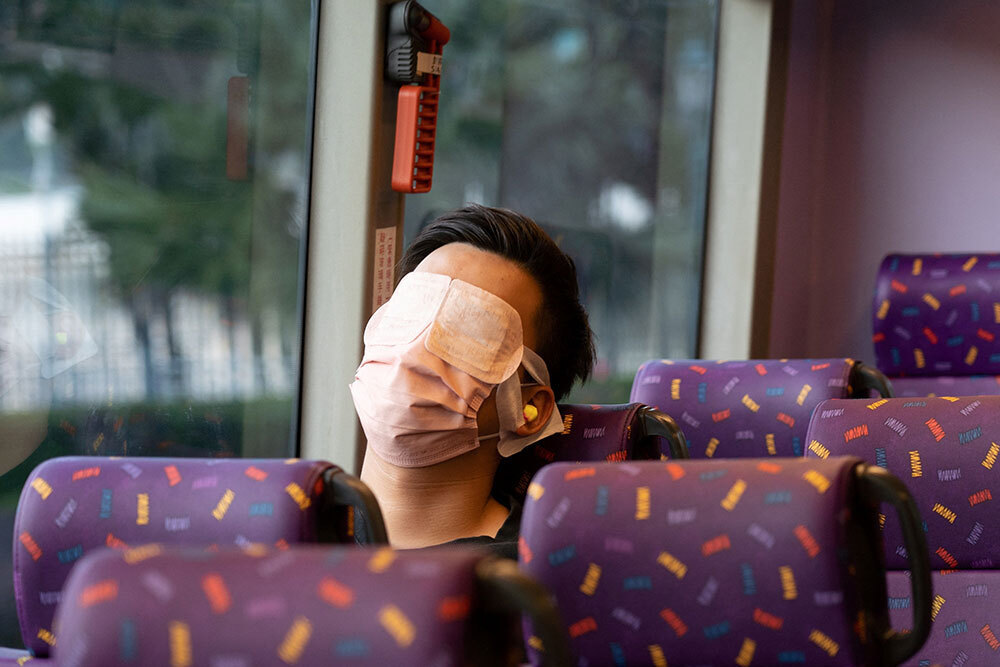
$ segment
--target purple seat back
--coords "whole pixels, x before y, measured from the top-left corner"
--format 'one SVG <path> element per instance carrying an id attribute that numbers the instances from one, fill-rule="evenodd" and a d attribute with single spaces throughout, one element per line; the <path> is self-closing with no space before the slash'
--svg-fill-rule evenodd
<path id="1" fill-rule="evenodd" d="M 1000 254 L 898 255 L 886 256 L 879 268 L 873 304 L 873 338 L 878 368 L 891 376 L 929 376 L 1000 375 Z"/>
<path id="2" fill-rule="evenodd" d="M 683 434 L 671 418 L 640 403 L 617 405 L 581 405 L 563 404 L 559 406 L 564 426 L 563 432 L 549 437 L 503 461 L 498 470 L 494 489 L 497 495 L 510 494 L 523 500 L 531 479 L 543 465 L 560 461 L 601 461 L 658 460 L 662 458 L 688 458 L 687 447 Z"/>
<path id="3" fill-rule="evenodd" d="M 802 456 L 809 418 L 815 405 L 828 398 L 847 398 L 850 394 L 855 361 L 839 358 L 814 360 L 708 361 L 684 361 L 652 360 L 640 366 L 633 383 L 630 399 L 651 405 L 673 417 L 685 433 L 693 458 L 724 458 L 778 456 Z"/>
<path id="4" fill-rule="evenodd" d="M 22 665 L 30 665 L 30 667 L 41 667 L 54 664 L 54 661 L 49 659 L 32 657 L 29 651 L 16 649 L 0 648 L 0 667 L 22 667 Z"/>
<path id="5" fill-rule="evenodd" d="M 594 664 L 763 665 L 795 663 L 833 665 L 894 664 L 878 641 L 888 632 L 884 576 L 878 557 L 877 503 L 869 495 L 868 474 L 888 479 L 854 458 L 832 459 L 758 459 L 600 464 L 556 464 L 543 468 L 532 483 L 522 520 L 521 567 L 551 589 L 569 629 L 571 648 L 578 659 Z M 929 623 L 929 584 L 919 590 L 924 631 Z M 930 581 L 925 559 L 914 581 Z M 895 479 L 892 486 L 903 498 L 906 489 Z M 917 534 L 915 514 L 911 511 L 913 534 Z M 914 638 L 911 653 L 923 638 Z"/>
<path id="6" fill-rule="evenodd" d="M 989 395 L 1000 395 L 1000 376 L 916 376 L 893 378 L 891 382 L 895 397 L 959 396 Z"/>
<path id="7" fill-rule="evenodd" d="M 78 558 L 94 549 L 106 546 L 124 548 L 130 545 L 154 542 L 199 545 L 282 545 L 317 540 L 317 524 L 333 519 L 321 516 L 319 498 L 323 493 L 323 473 L 332 467 L 328 462 L 272 459 L 196 459 L 64 457 L 48 460 L 34 469 L 22 490 L 15 520 L 13 546 L 14 589 L 24 645 L 40 656 L 48 655 L 53 640 L 52 619 L 66 579 Z"/>
<path id="8" fill-rule="evenodd" d="M 332 664 L 387 665 L 463 665 L 466 622 L 474 603 L 476 567 L 484 555 L 475 549 L 446 549 L 394 552 L 388 547 L 376 550 L 353 547 L 297 547 L 282 551 L 166 551 L 154 544 L 119 553 L 108 550 L 90 555 L 71 574 L 57 618 L 59 641 L 53 653 L 58 662 L 83 667 L 110 667 L 114 665 L 297 665 L 301 667 Z"/>
<path id="9" fill-rule="evenodd" d="M 864 400 L 831 400 L 818 406 L 809 429 L 809 456 L 846 455 L 859 456 L 888 470 L 906 482 L 914 497 L 925 524 L 932 567 L 988 569 L 1000 564 L 1000 518 L 992 492 L 995 487 L 993 478 L 999 470 L 1000 440 L 1000 395 L 979 397 Z M 906 569 L 907 561 L 899 526 L 892 516 L 886 519 L 884 530 L 888 566 L 892 569 Z"/>
<path id="10" fill-rule="evenodd" d="M 1000 656 L 1000 607 L 995 599 L 1000 590 L 1000 571 L 958 571 L 945 574 L 934 572 L 932 576 L 934 595 L 934 622 L 926 644 L 914 657 L 904 664 L 908 667 L 921 667 L 928 665 L 967 667 L 995 664 Z M 903 572 L 888 572 L 888 586 L 891 618 L 895 627 L 909 628 L 912 601 L 908 576 Z"/>

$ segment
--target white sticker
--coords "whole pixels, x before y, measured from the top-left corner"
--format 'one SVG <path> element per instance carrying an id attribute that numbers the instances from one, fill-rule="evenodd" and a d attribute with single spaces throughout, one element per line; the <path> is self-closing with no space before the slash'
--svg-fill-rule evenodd
<path id="1" fill-rule="evenodd" d="M 438 54 L 434 54 L 423 52 L 418 52 L 416 69 L 418 74 L 425 74 L 440 75 L 442 70 L 442 56 Z"/>
<path id="2" fill-rule="evenodd" d="M 389 300 L 394 288 L 394 276 L 396 233 L 396 227 L 376 228 L 376 234 L 374 250 L 373 275 L 373 298 L 372 311 L 376 310 L 382 305 Z"/>

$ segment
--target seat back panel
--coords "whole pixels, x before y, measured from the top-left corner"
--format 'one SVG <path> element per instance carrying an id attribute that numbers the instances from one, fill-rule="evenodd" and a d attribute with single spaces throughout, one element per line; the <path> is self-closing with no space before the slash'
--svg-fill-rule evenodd
<path id="1" fill-rule="evenodd" d="M 891 382 L 896 397 L 958 396 L 993 395 L 1000 395 L 1000 375 L 994 376 L 921 376 L 893 378 Z"/>
<path id="2" fill-rule="evenodd" d="M 712 361 L 648 361 L 639 368 L 633 383 L 630 399 L 653 406 L 674 418 L 685 434 L 693 458 L 725 458 L 779 456 L 802 456 L 806 431 L 813 408 L 824 399 L 847 397 L 854 360 L 839 358 L 810 360 Z"/>
<path id="3" fill-rule="evenodd" d="M 926 644 L 918 653 L 905 663 L 906 667 L 920 667 L 924 665 L 963 665 L 968 667 L 995 664 L 1000 653 L 1000 606 L 996 602 L 996 595 L 1000 588 L 1000 571 L 969 570 L 945 573 L 932 573 L 934 595 L 934 622 Z M 894 628 L 909 628 L 911 624 L 912 603 L 909 578 L 905 572 L 889 572 L 887 578 L 891 616 Z"/>
<path id="4" fill-rule="evenodd" d="M 498 495 L 510 494 L 523 501 L 530 480 L 539 469 L 548 464 L 559 461 L 621 461 L 633 459 L 638 429 L 636 417 L 642 405 L 637 403 L 616 405 L 581 405 L 561 404 L 559 409 L 563 419 L 563 432 L 546 438 L 503 461 L 498 471 L 495 486 Z"/>
<path id="5" fill-rule="evenodd" d="M 873 339 L 878 367 L 890 376 L 955 376 L 1000 374 L 1000 254 L 892 254 L 885 257 L 878 271 L 872 314 Z"/>
<path id="6" fill-rule="evenodd" d="M 484 555 L 476 550 L 447 549 L 401 552 L 380 548 L 298 546 L 285 551 L 270 549 L 248 552 L 227 549 L 214 553 L 168 550 L 143 554 L 140 550 L 92 555 L 72 574 L 58 618 L 59 641 L 55 657 L 81 667 L 107 667 L 115 665 L 213 665 L 217 664 L 302 665 L 352 664 L 369 665 L 459 665 L 464 663 L 464 632 L 474 601 L 475 567 Z"/>
<path id="7" fill-rule="evenodd" d="M 1000 465 L 1000 395 L 956 398 L 902 398 L 875 400 L 830 400 L 818 406 L 809 429 L 808 456 L 843 455 L 857 456 L 887 469 L 905 482 L 914 497 L 925 524 L 932 567 L 944 569 L 957 568 L 989 569 L 1000 563 L 1000 517 L 993 494 L 996 490 L 995 480 Z M 905 569 L 908 563 L 900 528 L 894 516 L 887 516 L 883 532 L 889 569 Z"/>
<path id="8" fill-rule="evenodd" d="M 863 661 L 860 637 L 851 629 L 856 619 L 856 583 L 851 583 L 845 538 L 857 459 L 825 460 L 783 459 L 579 465 L 555 464 L 542 469 L 532 483 L 522 525 L 521 566 L 553 591 L 567 624 L 575 656 L 593 663 L 655 664 L 654 651 L 669 664 L 856 664 Z"/>
<path id="9" fill-rule="evenodd" d="M 264 459 L 213 459 L 68 457 L 46 460 L 31 473 L 22 491 L 16 516 L 13 546 L 14 586 L 24 645 L 44 657 L 51 648 L 53 614 L 68 574 L 80 557 L 99 547 L 125 548 L 151 542 L 212 546 L 263 544 L 270 545 L 315 541 L 319 495 L 323 494 L 322 475 L 332 464 L 319 461 Z"/>

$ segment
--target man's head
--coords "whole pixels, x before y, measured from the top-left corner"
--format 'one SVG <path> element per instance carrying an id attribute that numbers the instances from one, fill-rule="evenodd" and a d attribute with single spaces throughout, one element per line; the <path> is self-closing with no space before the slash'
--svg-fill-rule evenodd
<path id="1" fill-rule="evenodd" d="M 556 400 L 561 400 L 577 380 L 583 381 L 589 376 L 595 355 L 592 334 L 581 302 L 574 263 L 533 220 L 512 211 L 474 205 L 442 215 L 422 231 L 406 251 L 400 263 L 400 278 L 416 269 L 442 273 L 476 284 L 509 302 L 521 315 L 525 346 L 535 350 L 545 362 L 550 374 L 550 383 Z M 499 263 L 493 256 L 477 263 L 483 252 L 501 258 Z"/>

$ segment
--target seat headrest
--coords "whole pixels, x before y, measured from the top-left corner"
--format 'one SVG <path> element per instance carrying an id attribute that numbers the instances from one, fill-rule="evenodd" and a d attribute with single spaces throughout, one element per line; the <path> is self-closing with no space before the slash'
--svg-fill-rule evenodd
<path id="1" fill-rule="evenodd" d="M 1000 395 L 1000 375 L 996 376 L 917 376 L 892 378 L 893 397 L 963 396 L 990 395 Z"/>
<path id="2" fill-rule="evenodd" d="M 826 459 L 757 459 L 599 464 L 553 464 L 542 469 L 532 483 L 523 515 L 520 566 L 552 590 L 568 628 L 576 658 L 626 664 L 843 664 L 890 664 L 876 644 L 888 633 L 884 576 L 872 544 L 877 545 L 877 502 L 868 494 L 867 467 L 856 457 Z M 920 589 L 924 634 L 930 623 L 930 586 Z M 915 580 L 929 581 L 926 559 L 913 570 Z M 910 528 L 919 532 L 915 511 L 909 511 Z M 859 636 L 853 629 L 859 617 L 865 620 Z M 905 497 L 905 488 L 895 479 L 893 489 Z"/>
<path id="3" fill-rule="evenodd" d="M 872 310 L 872 327 L 877 367 L 890 376 L 971 375 L 1000 375 L 1000 254 L 891 254 L 885 257 L 878 271 Z"/>
<path id="4" fill-rule="evenodd" d="M 912 658 L 911 665 L 988 665 L 995 661 L 1000 648 L 1000 618 L 993 592 L 1000 589 L 1000 571 L 932 572 L 935 615 L 931 633 L 924 647 Z M 906 628 L 910 626 L 912 602 L 908 572 L 887 572 L 890 615 L 895 627 Z"/>
<path id="5" fill-rule="evenodd" d="M 809 417 L 815 405 L 828 398 L 844 398 L 848 396 L 855 362 L 849 358 L 809 360 L 687 361 L 653 360 L 640 366 L 633 383 L 630 399 L 651 405 L 673 417 L 684 432 L 694 458 L 724 458 L 778 456 L 801 456 Z"/>
<path id="6" fill-rule="evenodd" d="M 40 656 L 49 655 L 53 615 L 66 578 L 78 559 L 98 547 L 126 548 L 137 543 L 157 542 L 211 546 L 262 544 L 269 545 L 316 541 L 318 525 L 335 519 L 322 516 L 323 475 L 332 465 L 322 461 L 267 459 L 221 459 L 66 457 L 44 461 L 30 474 L 22 491 L 15 520 L 13 565 L 15 593 L 24 644 Z"/>
<path id="7" fill-rule="evenodd" d="M 904 480 L 914 497 L 925 524 L 932 566 L 943 569 L 965 568 L 986 569 L 1000 566 L 1000 517 L 992 493 L 995 486 L 994 478 L 1000 469 L 1000 396 L 902 398 L 875 400 L 831 400 L 818 405 L 809 428 L 808 456 L 857 456 L 884 468 Z M 893 516 L 886 519 L 883 535 L 886 545 L 887 565 L 895 570 L 907 567 L 908 560 L 899 526 Z"/>
<path id="8" fill-rule="evenodd" d="M 175 665 L 262 664 L 317 665 L 351 663 L 393 665 L 464 664 L 466 622 L 475 606 L 476 568 L 485 555 L 472 549 L 444 549 L 397 552 L 384 548 L 298 546 L 283 550 L 264 548 L 257 550 L 181 551 L 148 545 L 125 551 L 92 554 L 71 574 L 57 618 L 58 641 L 55 658 L 80 667 L 103 667 L 110 664 Z"/>
<path id="9" fill-rule="evenodd" d="M 677 454 L 678 449 L 686 449 L 686 443 L 678 443 L 684 436 L 678 432 L 667 437 L 674 442 L 662 441 L 652 433 L 647 420 L 659 419 L 669 421 L 665 415 L 645 415 L 648 407 L 638 403 L 615 405 L 587 405 L 559 404 L 559 410 L 563 418 L 563 432 L 544 439 L 509 458 L 501 461 L 494 487 L 496 495 L 510 494 L 523 501 L 530 480 L 542 466 L 559 461 L 598 461 L 655 460 Z"/>

